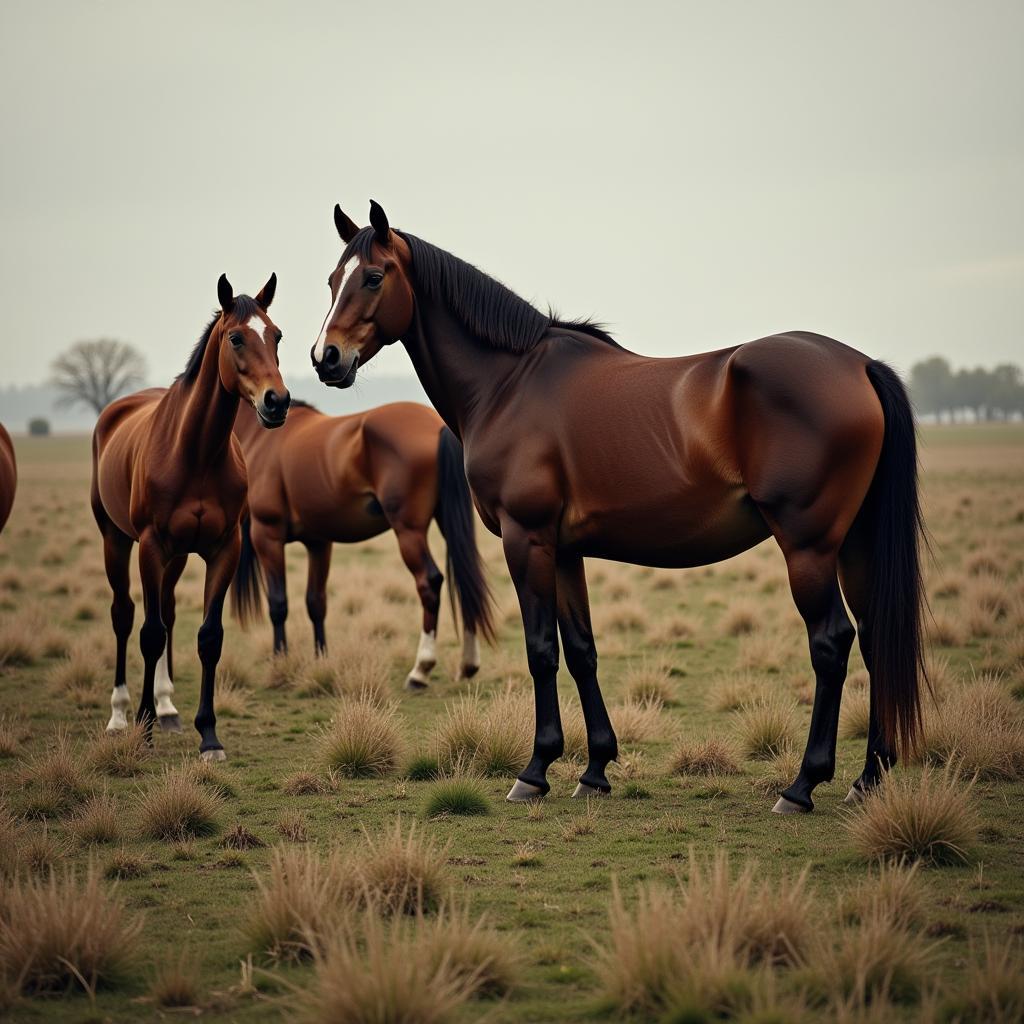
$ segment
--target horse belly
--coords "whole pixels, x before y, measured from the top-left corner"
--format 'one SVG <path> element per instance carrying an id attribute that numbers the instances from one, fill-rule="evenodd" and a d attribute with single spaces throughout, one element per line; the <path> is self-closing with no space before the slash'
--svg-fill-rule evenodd
<path id="1" fill-rule="evenodd" d="M 389 529 L 390 525 L 375 497 L 368 494 L 359 494 L 343 502 L 335 501 L 310 505 L 297 510 L 293 505 L 293 517 L 292 532 L 297 539 L 305 538 L 342 543 L 357 543 L 377 536 Z"/>
<path id="2" fill-rule="evenodd" d="M 724 560 L 752 547 L 771 535 L 767 524 L 745 490 L 737 489 L 709 499 L 706 495 L 696 503 L 692 496 L 680 495 L 673 501 L 635 502 L 624 508 L 592 511 L 581 517 L 567 516 L 560 541 L 583 555 L 661 568 L 683 568 L 710 564 Z"/>

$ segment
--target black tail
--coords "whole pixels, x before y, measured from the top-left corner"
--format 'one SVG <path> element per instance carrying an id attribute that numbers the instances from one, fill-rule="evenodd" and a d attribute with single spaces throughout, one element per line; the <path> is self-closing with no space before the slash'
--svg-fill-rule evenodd
<path id="1" fill-rule="evenodd" d="M 897 373 L 883 362 L 871 361 L 865 370 L 880 400 L 885 420 L 885 433 L 880 458 L 869 494 L 873 542 L 870 606 L 867 625 L 873 682 L 878 704 L 878 721 L 884 740 L 904 754 L 915 750 L 921 730 L 921 682 L 928 683 L 923 646 L 923 620 L 926 607 L 921 565 L 921 551 L 925 536 L 918 489 L 918 464 L 913 410 L 905 388 Z"/>
<path id="2" fill-rule="evenodd" d="M 251 518 L 245 514 L 241 524 L 241 547 L 239 561 L 231 587 L 231 608 L 233 616 L 244 626 L 260 615 L 262 608 L 261 596 L 264 585 L 261 569 L 251 540 Z"/>
<path id="3" fill-rule="evenodd" d="M 472 500 L 465 472 L 462 444 L 447 426 L 440 430 L 438 449 L 438 498 L 435 517 L 447 543 L 447 571 L 453 611 L 457 600 L 465 628 L 489 640 L 494 640 L 491 596 L 476 543 Z"/>

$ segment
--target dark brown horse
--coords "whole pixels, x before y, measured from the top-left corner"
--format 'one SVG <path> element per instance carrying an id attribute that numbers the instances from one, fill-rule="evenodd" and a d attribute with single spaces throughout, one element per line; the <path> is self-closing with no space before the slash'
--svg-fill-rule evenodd
<path id="1" fill-rule="evenodd" d="M 785 333 L 699 356 L 657 359 L 631 354 L 593 323 L 552 320 L 467 263 L 409 234 L 391 230 L 383 210 L 373 202 L 370 227 L 360 230 L 336 207 L 335 221 L 345 249 L 330 279 L 332 306 L 311 356 L 323 382 L 344 388 L 382 346 L 401 340 L 429 397 L 450 428 L 462 438 L 469 482 L 485 524 L 500 535 L 521 606 L 537 709 L 534 754 L 509 796 L 524 800 L 547 793 L 546 769 L 564 750 L 556 691 L 559 631 L 569 669 L 579 689 L 588 730 L 589 762 L 576 793 L 609 792 L 605 767 L 618 751 L 599 688 L 582 558 L 598 557 L 662 567 L 696 566 L 725 559 L 773 535 L 785 556 L 793 598 L 806 625 L 816 688 L 808 742 L 799 775 L 774 807 L 777 812 L 811 811 L 814 786 L 833 777 L 840 700 L 855 632 L 844 607 L 843 594 L 854 614 L 870 679 L 871 712 L 866 765 L 847 798 L 857 800 L 919 733 L 923 601 L 919 562 L 920 521 L 914 424 L 905 390 L 893 370 L 834 340 L 802 332 Z"/>
<path id="2" fill-rule="evenodd" d="M 234 610 L 243 623 L 260 607 L 260 568 L 265 578 L 276 653 L 286 648 L 285 622 L 287 615 L 284 544 L 300 541 L 308 552 L 306 607 L 313 626 L 315 652 L 325 651 L 326 588 L 333 542 L 356 543 L 392 529 L 402 558 L 413 578 L 422 607 L 422 628 L 416 659 L 405 683 L 408 690 L 424 689 L 436 661 L 436 634 L 443 578 L 428 549 L 428 529 L 435 518 L 448 545 L 448 574 L 463 617 L 464 631 L 460 678 L 471 678 L 480 667 L 478 633 L 492 637 L 490 600 L 475 539 L 472 503 L 464 472 L 462 446 L 433 410 L 412 402 L 394 403 L 349 416 L 330 417 L 303 403 L 293 402 L 287 426 L 272 433 L 262 430 L 255 412 L 241 410 L 234 426 L 249 469 L 249 518 L 243 526 L 242 552 L 232 591 Z"/>
<path id="3" fill-rule="evenodd" d="M 256 298 L 235 295 L 223 274 L 217 285 L 221 307 L 197 342 L 186 368 L 170 387 L 144 390 L 111 403 L 100 416 L 93 435 L 92 509 L 103 537 L 106 572 L 114 595 L 110 613 L 118 647 L 108 731 L 126 728 L 129 699 L 125 666 L 127 642 L 133 626 L 134 607 L 129 588 L 129 567 L 132 545 L 137 540 L 145 615 L 139 638 L 145 666 L 142 695 L 136 718 L 150 734 L 155 717 L 165 729 L 180 731 L 180 718 L 171 700 L 173 672 L 171 644 L 175 614 L 174 590 L 190 553 L 198 553 L 207 564 L 204 599 L 204 619 L 197 637 L 202 671 L 201 694 L 195 725 L 201 736 L 201 757 L 221 761 L 225 756 L 215 728 L 214 681 L 223 641 L 222 607 L 239 558 L 239 523 L 246 497 L 246 467 L 232 430 L 240 399 L 253 406 L 265 427 L 279 427 L 285 420 L 290 399 L 278 369 L 277 348 L 282 335 L 267 313 L 277 285 L 273 274 Z"/>
<path id="4" fill-rule="evenodd" d="M 17 481 L 17 472 L 15 455 L 12 441 L 6 429 L 0 423 L 0 531 L 2 531 L 10 514 L 15 496 Z"/>

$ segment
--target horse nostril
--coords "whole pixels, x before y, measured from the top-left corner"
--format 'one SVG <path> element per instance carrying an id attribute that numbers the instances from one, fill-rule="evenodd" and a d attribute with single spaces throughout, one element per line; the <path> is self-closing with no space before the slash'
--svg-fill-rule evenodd
<path id="1" fill-rule="evenodd" d="M 272 389 L 268 389 L 263 396 L 263 402 L 265 410 L 272 414 L 282 413 L 287 410 L 290 402 L 290 395 L 286 392 L 282 396 Z"/>
<path id="2" fill-rule="evenodd" d="M 338 366 L 341 360 L 341 354 L 339 348 L 335 345 L 328 345 L 325 350 L 323 361 L 325 365 L 332 368 Z"/>

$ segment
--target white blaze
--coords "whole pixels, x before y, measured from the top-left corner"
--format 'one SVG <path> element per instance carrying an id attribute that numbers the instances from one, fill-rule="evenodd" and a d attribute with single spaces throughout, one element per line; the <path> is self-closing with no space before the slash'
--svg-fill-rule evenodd
<path id="1" fill-rule="evenodd" d="M 342 279 L 338 288 L 337 295 L 329 313 L 326 318 L 314 349 L 314 357 L 318 362 L 322 360 L 326 343 L 328 326 L 333 320 L 339 308 L 344 290 L 349 279 L 359 264 L 359 256 L 353 256 L 347 262 L 344 267 Z"/>
<path id="2" fill-rule="evenodd" d="M 268 325 L 266 321 L 255 313 L 248 321 L 246 325 L 249 329 L 253 330 L 264 344 L 266 344 L 265 332 Z"/>

